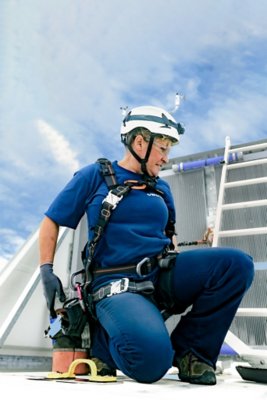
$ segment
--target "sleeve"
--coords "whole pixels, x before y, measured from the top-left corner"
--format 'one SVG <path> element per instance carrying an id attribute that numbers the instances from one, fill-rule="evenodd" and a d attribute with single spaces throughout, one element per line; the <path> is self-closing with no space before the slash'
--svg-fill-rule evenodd
<path id="1" fill-rule="evenodd" d="M 58 225 L 76 229 L 87 208 L 88 204 L 101 182 L 101 177 L 98 165 L 96 164 L 92 164 L 75 173 L 73 177 L 64 188 L 57 196 L 51 204 L 45 214 L 48 217 L 58 224 Z"/>

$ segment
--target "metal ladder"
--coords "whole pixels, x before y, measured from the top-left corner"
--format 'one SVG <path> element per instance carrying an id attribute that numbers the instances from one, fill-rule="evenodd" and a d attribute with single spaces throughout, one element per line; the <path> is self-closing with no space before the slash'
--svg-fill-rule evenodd
<path id="1" fill-rule="evenodd" d="M 263 143 L 244 146 L 237 148 L 231 149 L 230 137 L 226 137 L 225 142 L 225 147 L 224 160 L 221 175 L 216 214 L 212 247 L 217 247 L 221 238 L 230 237 L 262 235 L 267 234 L 267 227 L 257 227 L 241 229 L 221 230 L 222 220 L 225 212 L 229 210 L 236 210 L 244 208 L 267 206 L 267 199 L 260 200 L 246 201 L 235 203 L 225 203 L 225 191 L 230 188 L 261 184 L 267 183 L 267 176 L 263 176 L 258 178 L 240 180 L 227 182 L 227 172 L 234 169 L 250 167 L 251 166 L 267 164 L 267 156 L 264 151 L 264 156 L 257 159 L 246 160 L 230 163 L 229 161 L 231 153 L 238 152 L 245 154 L 247 152 L 254 152 L 267 150 L 267 141 Z M 254 367 L 267 370 L 267 350 L 263 349 L 254 349 L 247 345 L 229 330 L 224 341 L 238 353 L 242 360 L 247 362 Z M 258 317 L 267 317 L 267 308 L 239 308 L 235 316 Z"/>
<path id="2" fill-rule="evenodd" d="M 218 247 L 219 239 L 225 237 L 242 236 L 267 234 L 267 227 L 263 227 L 228 230 L 221 230 L 221 223 L 224 211 L 252 207 L 267 206 L 267 199 L 261 200 L 247 201 L 235 203 L 225 204 L 224 199 L 225 190 L 229 188 L 259 184 L 263 183 L 267 183 L 267 176 L 252 179 L 242 180 L 231 182 L 227 182 L 227 172 L 230 170 L 258 165 L 267 164 L 267 157 L 254 160 L 244 161 L 229 164 L 229 156 L 231 153 L 238 152 L 254 151 L 267 149 L 267 141 L 264 143 L 257 144 L 231 149 L 230 137 L 226 137 L 225 142 L 225 146 L 224 161 L 222 169 L 221 177 L 216 214 L 213 242 L 212 247 Z"/>

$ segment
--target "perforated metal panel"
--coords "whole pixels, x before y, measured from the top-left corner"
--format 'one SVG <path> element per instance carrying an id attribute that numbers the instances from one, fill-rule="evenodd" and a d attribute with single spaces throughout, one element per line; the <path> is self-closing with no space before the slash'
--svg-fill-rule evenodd
<path id="1" fill-rule="evenodd" d="M 207 226 L 208 212 L 208 199 L 210 195 L 211 186 L 207 184 L 207 166 L 202 169 L 184 172 L 164 177 L 170 184 L 174 197 L 177 213 L 177 223 L 178 241 L 190 241 L 201 238 Z M 255 277 L 251 287 L 243 299 L 240 307 L 267 307 L 267 235 L 258 235 L 254 236 L 220 238 L 219 246 L 239 248 L 248 253 L 253 257 L 255 264 Z M 245 343 L 251 346 L 267 346 L 267 320 L 263 317 L 243 317 L 235 317 L 230 330 Z M 224 211 L 221 230 L 240 229 L 250 227 L 267 226 L 267 206 Z M 267 183 L 257 185 L 243 186 L 226 189 L 224 203 L 230 203 L 267 199 Z M 227 182 L 267 176 L 267 164 L 242 169 L 228 170 Z M 219 190 L 222 166 L 214 166 L 214 197 L 218 194 Z M 195 247 L 183 247 L 182 251 L 191 250 Z"/>
<path id="2" fill-rule="evenodd" d="M 203 237 L 203 235 L 206 229 L 206 219 L 207 211 L 206 204 L 205 181 L 204 170 L 197 170 L 175 175 L 165 178 L 167 180 L 171 187 L 176 207 L 177 216 L 176 231 L 178 235 L 177 238 L 178 242 L 191 241 L 197 240 Z"/>

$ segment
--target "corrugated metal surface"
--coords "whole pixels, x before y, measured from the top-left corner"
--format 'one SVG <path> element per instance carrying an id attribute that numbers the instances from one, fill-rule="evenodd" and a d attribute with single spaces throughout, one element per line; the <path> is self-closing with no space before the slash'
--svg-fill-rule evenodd
<path id="1" fill-rule="evenodd" d="M 241 209 L 224 211 L 222 221 L 221 229 L 224 230 L 250 228 L 267 226 L 267 206 L 260 207 L 246 208 Z M 251 254 L 256 262 L 266 262 L 266 270 L 267 268 L 267 235 L 257 235 L 255 236 L 225 238 L 221 238 L 219 242 L 220 246 L 227 246 L 240 248 L 245 251 Z M 261 184 L 235 187 L 226 189 L 224 202 L 227 204 L 245 201 L 262 200 L 267 198 L 267 183 Z M 227 182 L 232 182 L 232 181 L 256 178 L 264 176 L 267 176 L 267 166 L 265 165 L 256 166 L 234 170 L 229 170 L 228 173 Z M 220 183 L 218 178 L 217 185 Z"/>
<path id="2" fill-rule="evenodd" d="M 219 191 L 221 172 L 221 166 L 214 166 L 214 186 L 207 183 L 207 167 L 201 169 L 164 177 L 170 184 L 173 192 L 177 211 L 177 223 L 178 241 L 190 241 L 201 238 L 207 227 L 208 215 L 208 199 L 211 195 L 210 191 L 212 187 L 216 197 Z M 249 253 L 254 258 L 256 269 L 254 282 L 241 303 L 241 307 L 267 307 L 267 235 L 221 238 L 218 245 L 239 248 Z M 230 330 L 249 346 L 267 346 L 267 322 L 265 317 L 235 317 Z M 224 211 L 221 229 L 226 230 L 267 226 L 267 206 L 260 207 L 246 208 L 235 210 Z M 243 186 L 226 189 L 224 203 L 231 203 L 267 199 L 267 183 L 257 185 Z M 267 176 L 267 164 L 240 169 L 228 170 L 227 182 Z M 183 247 L 182 251 L 190 250 L 194 247 Z"/>
<path id="3" fill-rule="evenodd" d="M 206 219 L 207 211 L 206 204 L 205 181 L 204 169 L 198 170 L 175 175 L 165 178 L 170 184 L 176 205 L 177 217 L 176 231 L 178 235 L 177 238 L 178 242 L 193 241 L 202 238 L 203 235 L 206 229 Z"/>

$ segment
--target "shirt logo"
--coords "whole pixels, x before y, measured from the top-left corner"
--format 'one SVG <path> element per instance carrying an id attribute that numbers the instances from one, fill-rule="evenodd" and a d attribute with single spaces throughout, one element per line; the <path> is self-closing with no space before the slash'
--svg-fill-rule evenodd
<path id="1" fill-rule="evenodd" d="M 147 196 L 152 196 L 161 198 L 161 196 L 155 193 L 147 193 Z"/>

